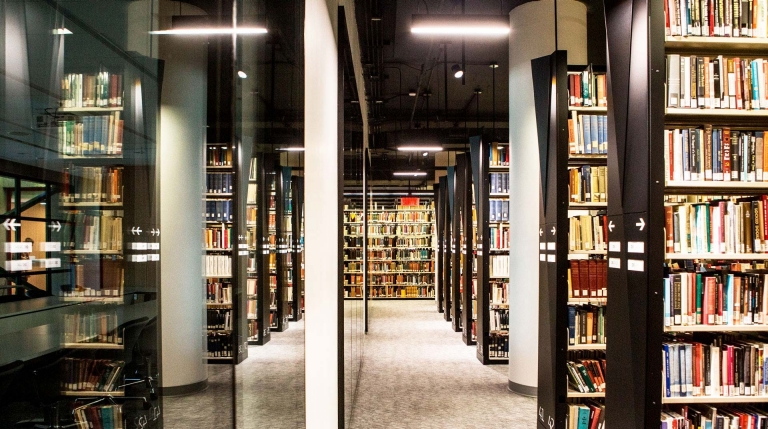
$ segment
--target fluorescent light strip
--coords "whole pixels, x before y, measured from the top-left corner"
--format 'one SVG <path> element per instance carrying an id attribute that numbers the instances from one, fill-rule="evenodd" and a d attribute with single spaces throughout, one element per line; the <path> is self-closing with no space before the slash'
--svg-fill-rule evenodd
<path id="1" fill-rule="evenodd" d="M 477 35 L 505 35 L 509 34 L 510 30 L 509 28 L 497 27 L 483 27 L 461 26 L 424 26 L 422 27 L 413 27 L 410 31 L 414 34 L 439 35 L 466 35 L 470 36 Z"/>
<path id="2" fill-rule="evenodd" d="M 64 27 L 60 27 L 62 28 L 57 28 L 53 30 L 52 31 L 54 35 L 69 35 L 74 34 L 70 30 Z"/>
<path id="3" fill-rule="evenodd" d="M 303 152 L 305 149 L 302 147 L 285 147 L 281 148 L 276 148 L 275 150 L 279 151 L 298 152 Z"/>
<path id="4" fill-rule="evenodd" d="M 399 151 L 428 152 L 438 152 L 444 149 L 440 146 L 401 146 L 397 148 Z"/>
<path id="5" fill-rule="evenodd" d="M 265 34 L 268 32 L 266 28 L 254 27 L 239 27 L 237 28 L 184 28 L 164 30 L 150 31 L 149 34 L 166 35 L 244 35 Z"/>
<path id="6" fill-rule="evenodd" d="M 394 172 L 393 175 L 396 176 L 425 176 L 428 174 L 425 172 Z"/>

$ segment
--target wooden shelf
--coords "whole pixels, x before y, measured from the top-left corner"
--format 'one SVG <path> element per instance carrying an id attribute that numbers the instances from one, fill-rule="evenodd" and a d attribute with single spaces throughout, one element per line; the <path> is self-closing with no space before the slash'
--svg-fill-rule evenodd
<path id="1" fill-rule="evenodd" d="M 681 36 L 665 36 L 665 49 L 669 51 L 701 50 L 718 51 L 719 53 L 740 52 L 753 52 L 762 56 L 768 49 L 768 39 L 762 38 L 740 37 L 712 37 L 690 36 L 685 37 Z"/>
<path id="2" fill-rule="evenodd" d="M 768 325 L 702 325 L 680 326 L 677 325 L 673 326 L 664 326 L 664 332 L 768 332 Z"/>
<path id="3" fill-rule="evenodd" d="M 578 106 L 569 106 L 568 109 L 570 111 L 582 112 L 587 113 L 607 113 L 607 106 L 594 106 L 590 107 Z"/>
<path id="4" fill-rule="evenodd" d="M 123 111 L 124 108 L 121 106 L 116 107 L 61 107 L 57 108 L 57 112 L 86 113 L 97 113 L 110 112 Z"/>
<path id="5" fill-rule="evenodd" d="M 123 203 L 94 202 L 61 202 L 59 206 L 66 207 L 102 207 L 111 208 L 111 207 L 118 208 L 123 208 Z"/>
<path id="6" fill-rule="evenodd" d="M 121 251 L 113 250 L 62 250 L 61 252 L 62 254 L 77 255 L 121 255 L 122 253 Z"/>
<path id="7" fill-rule="evenodd" d="M 606 344 L 579 344 L 577 345 L 569 345 L 568 348 L 569 351 L 586 350 L 606 350 Z"/>
<path id="8" fill-rule="evenodd" d="M 123 344 L 107 343 L 65 343 L 61 346 L 66 349 L 83 349 L 106 350 L 123 350 L 124 348 Z"/>
<path id="9" fill-rule="evenodd" d="M 509 198 L 509 194 L 507 193 L 490 193 L 489 196 L 491 198 Z"/>
<path id="10" fill-rule="evenodd" d="M 703 253 L 668 253 L 665 255 L 665 259 L 676 260 L 703 259 L 722 260 L 768 260 L 768 254 L 742 253 L 727 253 L 723 254 Z"/>
<path id="11" fill-rule="evenodd" d="M 568 305 L 581 305 L 588 304 L 601 306 L 602 305 L 607 305 L 607 298 L 597 297 L 599 298 L 569 298 L 567 304 Z"/>
<path id="12" fill-rule="evenodd" d="M 604 398 L 605 396 L 605 392 L 584 393 L 571 390 L 568 390 L 567 395 L 568 398 Z"/>
<path id="13" fill-rule="evenodd" d="M 662 404 L 695 404 L 693 403 L 703 404 L 720 403 L 718 404 L 741 403 L 763 403 L 768 402 L 768 396 L 700 396 L 696 397 L 662 397 Z"/>
<path id="14" fill-rule="evenodd" d="M 697 118 L 702 117 L 720 117 L 739 118 L 768 117 L 768 110 L 748 110 L 726 109 L 712 109 L 690 108 L 671 108 L 670 107 L 666 108 L 666 117 L 693 117 Z"/>
<path id="15" fill-rule="evenodd" d="M 597 208 L 607 208 L 607 202 L 586 202 L 580 203 L 570 202 L 569 205 L 569 209 L 574 210 L 582 209 Z"/>

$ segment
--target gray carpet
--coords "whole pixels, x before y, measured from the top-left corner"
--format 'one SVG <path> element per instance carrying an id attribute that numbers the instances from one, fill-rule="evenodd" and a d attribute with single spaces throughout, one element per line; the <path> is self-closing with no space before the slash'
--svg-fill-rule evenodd
<path id="1" fill-rule="evenodd" d="M 385 428 L 536 428 L 535 399 L 518 396 L 507 390 L 507 365 L 484 366 L 475 358 L 475 348 L 464 345 L 460 333 L 455 333 L 436 311 L 434 301 L 375 301 L 370 303 L 370 315 L 369 332 L 365 340 L 363 365 L 350 427 L 354 429 Z"/>

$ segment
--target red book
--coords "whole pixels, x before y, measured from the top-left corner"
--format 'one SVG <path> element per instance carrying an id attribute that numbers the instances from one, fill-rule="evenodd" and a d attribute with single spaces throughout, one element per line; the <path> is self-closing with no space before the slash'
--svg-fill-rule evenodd
<path id="1" fill-rule="evenodd" d="M 574 106 L 582 106 L 582 100 L 581 95 L 582 97 L 581 84 L 581 74 L 575 74 L 574 77 L 574 86 L 575 102 Z"/>
<path id="2" fill-rule="evenodd" d="M 730 128 L 724 128 L 723 131 L 722 147 L 723 159 L 723 171 L 724 181 L 731 181 L 731 174 L 730 147 L 731 143 Z"/>
<path id="3" fill-rule="evenodd" d="M 674 180 L 675 176 L 675 171 L 674 167 L 675 163 L 674 152 L 674 139 L 673 135 L 674 131 L 672 131 L 667 134 L 668 143 L 668 147 L 669 155 L 668 153 L 669 164 L 668 168 L 669 170 L 669 174 L 670 180 Z"/>
<path id="4" fill-rule="evenodd" d="M 721 323 L 722 323 L 724 298 L 723 285 L 722 283 L 718 283 L 717 288 L 718 286 L 717 305 L 717 321 Z"/>
<path id="5" fill-rule="evenodd" d="M 762 195 L 761 197 L 762 201 L 763 215 L 763 222 L 764 229 L 763 233 L 765 241 L 766 240 L 768 240 L 768 195 Z"/>
<path id="6" fill-rule="evenodd" d="M 710 277 L 705 277 L 704 314 L 703 320 L 705 325 L 711 325 L 715 322 L 714 318 L 715 314 L 715 305 L 716 283 L 714 277 L 708 276 Z"/>

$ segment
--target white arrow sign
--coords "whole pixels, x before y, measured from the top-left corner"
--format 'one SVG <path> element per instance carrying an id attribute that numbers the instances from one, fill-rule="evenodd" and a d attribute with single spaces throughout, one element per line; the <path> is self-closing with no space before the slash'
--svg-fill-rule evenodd
<path id="1" fill-rule="evenodd" d="M 643 218 L 639 218 L 639 222 L 636 223 L 636 226 L 638 226 L 640 231 L 642 231 L 644 229 L 645 223 Z"/>
<path id="2" fill-rule="evenodd" d="M 17 220 L 13 219 L 7 219 L 3 222 L 3 226 L 4 226 L 6 230 L 11 230 L 16 231 L 16 227 L 22 225 L 19 223 L 15 221 Z"/>
<path id="3" fill-rule="evenodd" d="M 553 227 L 551 231 L 552 235 L 555 235 L 556 229 L 553 225 Z"/>
<path id="4" fill-rule="evenodd" d="M 142 230 L 141 229 L 140 227 L 132 227 L 131 229 L 131 233 L 134 235 L 141 235 Z"/>
<path id="5" fill-rule="evenodd" d="M 609 223 L 608 227 L 610 232 L 612 232 L 615 226 L 613 222 L 611 221 L 609 221 Z"/>
<path id="6" fill-rule="evenodd" d="M 541 227 L 539 232 L 540 238 L 543 234 L 543 230 Z"/>
<path id="7" fill-rule="evenodd" d="M 59 221 L 54 221 L 56 222 L 52 222 L 48 227 L 53 230 L 57 231 L 57 232 L 61 230 L 61 225 Z"/>

